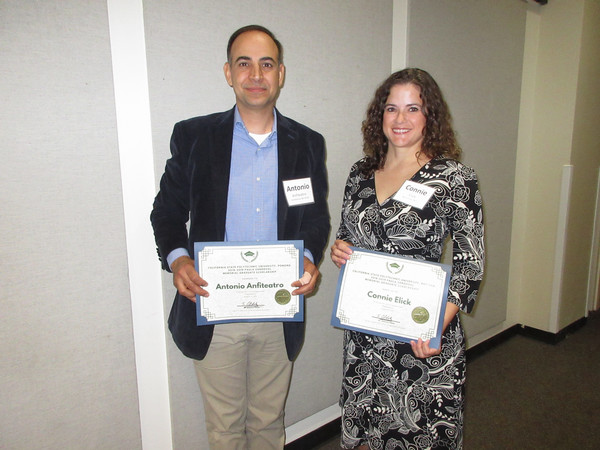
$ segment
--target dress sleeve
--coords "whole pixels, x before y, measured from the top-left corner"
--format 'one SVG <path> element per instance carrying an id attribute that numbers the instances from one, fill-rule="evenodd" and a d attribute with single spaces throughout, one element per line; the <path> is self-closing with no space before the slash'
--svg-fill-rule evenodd
<path id="1" fill-rule="evenodd" d="M 479 190 L 477 176 L 474 170 L 459 163 L 456 173 L 449 180 L 450 186 L 449 195 L 446 201 L 448 224 L 453 244 L 452 275 L 450 282 L 448 300 L 458 306 L 463 312 L 470 313 L 473 309 L 483 275 L 484 269 L 484 229 L 482 203 L 482 198 Z"/>
<path id="2" fill-rule="evenodd" d="M 345 218 L 352 204 L 352 195 L 356 190 L 356 184 L 354 181 L 358 171 L 358 163 L 355 163 L 352 167 L 346 181 L 342 203 L 340 224 L 336 234 L 336 239 L 342 240 L 354 244 L 349 228 L 347 226 Z"/>

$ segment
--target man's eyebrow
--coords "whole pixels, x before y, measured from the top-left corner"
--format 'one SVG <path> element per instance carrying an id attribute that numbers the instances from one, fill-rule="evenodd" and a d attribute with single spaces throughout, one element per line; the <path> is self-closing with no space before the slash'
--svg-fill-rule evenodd
<path id="1" fill-rule="evenodd" d="M 239 56 L 235 61 L 236 63 L 240 61 L 251 61 L 252 59 L 251 57 L 247 56 Z M 259 61 L 270 61 L 274 63 L 276 63 L 276 61 L 273 57 L 267 56 L 259 58 Z"/>

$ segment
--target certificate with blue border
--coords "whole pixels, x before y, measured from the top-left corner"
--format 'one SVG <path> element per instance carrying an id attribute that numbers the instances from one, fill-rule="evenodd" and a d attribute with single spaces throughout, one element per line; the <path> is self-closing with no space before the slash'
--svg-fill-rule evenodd
<path id="1" fill-rule="evenodd" d="M 303 241 L 262 241 L 260 242 L 195 242 L 194 249 L 196 270 L 207 283 L 208 297 L 196 296 L 197 325 L 237 322 L 304 321 L 304 300 L 302 295 L 290 295 L 295 288 L 290 285 L 299 279 L 303 272 Z"/>
<path id="2" fill-rule="evenodd" d="M 449 265 L 424 261 L 402 256 L 351 247 L 353 252 L 350 258 L 342 267 L 340 271 L 331 323 L 335 327 L 353 330 L 405 342 L 430 339 L 430 348 L 439 348 L 448 293 L 451 270 Z"/>

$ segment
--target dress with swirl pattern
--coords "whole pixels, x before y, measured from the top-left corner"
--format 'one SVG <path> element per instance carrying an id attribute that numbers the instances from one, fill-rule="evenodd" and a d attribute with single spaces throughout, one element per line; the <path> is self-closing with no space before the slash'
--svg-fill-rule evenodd
<path id="1" fill-rule="evenodd" d="M 465 344 L 458 313 L 443 333 L 441 354 L 421 360 L 414 356 L 410 344 L 349 330 L 344 331 L 343 377 L 340 403 L 342 410 L 342 448 L 351 448 L 367 443 L 373 450 L 444 448 L 462 448 L 463 402 L 463 388 L 465 380 Z M 439 263 L 445 239 L 450 235 L 453 245 L 452 270 L 448 299 L 466 313 L 472 311 L 483 274 L 484 258 L 482 200 L 474 170 L 453 159 L 435 159 L 426 163 L 410 180 L 434 188 L 434 193 L 422 210 L 390 198 L 379 204 L 376 196 L 374 176 L 366 177 L 360 171 L 362 160 L 353 165 L 346 183 L 339 230 L 336 237 L 358 247 Z"/>

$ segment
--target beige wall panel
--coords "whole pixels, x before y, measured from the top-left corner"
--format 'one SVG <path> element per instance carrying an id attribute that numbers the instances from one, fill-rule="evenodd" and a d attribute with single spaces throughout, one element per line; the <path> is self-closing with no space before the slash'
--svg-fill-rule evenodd
<path id="1" fill-rule="evenodd" d="M 574 174 L 569 215 L 559 326 L 564 327 L 586 314 L 586 299 L 588 283 L 588 268 L 591 250 L 598 171 L 600 167 L 600 129 L 597 122 L 600 115 L 600 58 L 600 26 L 600 1 L 588 0 L 582 8 L 582 28 L 579 58 L 578 77 L 572 147 L 571 162 L 574 166 Z"/>
<path id="2" fill-rule="evenodd" d="M 0 128 L 2 168 L 0 187 L 2 215 L 0 222 L 0 301 L 2 308 L 0 323 L 0 447 L 8 449 L 44 448 L 48 449 L 89 448 L 134 449 L 141 446 L 126 259 L 121 190 L 106 5 L 103 0 L 31 1 L 0 1 L 0 52 L 2 56 L 0 94 Z"/>
<path id="3" fill-rule="evenodd" d="M 522 2 L 487 0 L 419 0 L 409 2 L 408 65 L 422 68 L 430 72 L 440 85 L 454 117 L 454 124 L 464 151 L 463 161 L 477 170 L 484 201 L 486 236 L 486 274 L 477 305 L 472 316 L 463 316 L 468 337 L 474 336 L 504 322 L 507 316 L 507 288 L 515 173 L 522 65 L 525 31 L 526 5 Z"/>
<path id="4" fill-rule="evenodd" d="M 519 298 L 521 303 L 520 323 L 546 331 L 555 332 L 560 328 L 559 302 L 560 298 L 560 286 L 553 292 L 553 280 L 560 281 L 561 272 L 555 273 L 555 265 L 562 266 L 563 284 L 565 264 L 556 248 L 562 248 L 564 235 L 558 235 L 561 187 L 563 166 L 571 163 L 571 150 L 573 133 L 582 14 L 582 1 L 557 0 L 542 7 L 533 9 L 533 14 L 539 15 L 539 35 L 535 81 L 534 105 L 529 167 L 529 190 L 528 206 L 525 217 L 521 218 L 527 223 L 524 239 L 522 281 Z M 580 169 L 576 166 L 573 171 L 575 179 L 579 178 Z"/>

